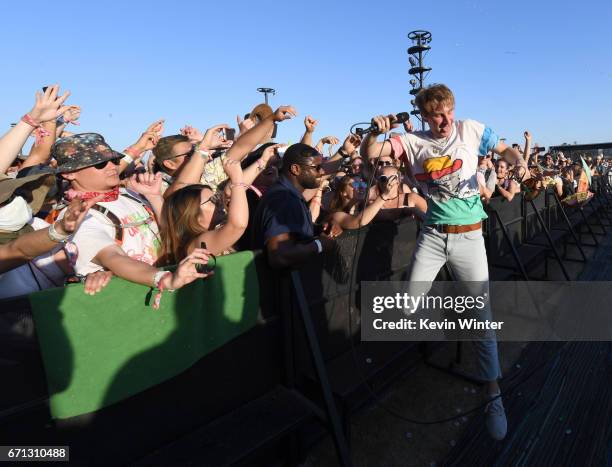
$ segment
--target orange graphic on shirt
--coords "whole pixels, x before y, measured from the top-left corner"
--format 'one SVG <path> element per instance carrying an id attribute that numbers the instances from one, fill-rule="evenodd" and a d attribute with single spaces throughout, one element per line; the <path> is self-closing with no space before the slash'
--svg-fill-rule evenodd
<path id="1" fill-rule="evenodd" d="M 423 182 L 437 180 L 443 177 L 456 172 L 462 167 L 462 160 L 459 159 L 452 161 L 450 156 L 441 156 L 427 159 L 423 164 L 424 173 L 416 174 L 415 177 L 418 181 Z"/>

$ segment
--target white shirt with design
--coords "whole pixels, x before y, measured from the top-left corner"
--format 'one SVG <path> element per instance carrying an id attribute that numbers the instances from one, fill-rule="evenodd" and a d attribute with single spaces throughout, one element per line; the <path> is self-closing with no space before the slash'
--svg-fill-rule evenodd
<path id="1" fill-rule="evenodd" d="M 121 189 L 120 193 L 129 193 L 130 196 L 141 199 L 142 203 L 121 194 L 116 201 L 97 203 L 102 207 L 109 209 L 119 220 L 123 228 L 123 238 L 120 247 L 130 258 L 150 264 L 154 264 L 157 259 L 160 244 L 159 237 L 159 229 L 151 212 L 143 206 L 149 204 L 137 194 Z M 99 251 L 111 245 L 118 244 L 116 240 L 116 227 L 108 216 L 94 209 L 90 209 L 81 225 L 72 238 L 72 242 L 76 247 L 77 251 L 74 269 L 77 275 L 86 275 L 104 268 L 92 261 Z"/>
<path id="2" fill-rule="evenodd" d="M 483 124 L 473 120 L 455 121 L 450 137 L 443 139 L 434 139 L 430 131 L 421 131 L 394 136 L 390 140 L 396 158 L 405 158 L 410 165 L 416 181 L 428 199 L 428 210 L 425 222 L 427 225 L 438 224 L 467 225 L 475 223 L 486 217 L 480 198 L 478 179 L 478 155 L 484 155 L 498 144 L 499 138 L 492 130 Z"/>

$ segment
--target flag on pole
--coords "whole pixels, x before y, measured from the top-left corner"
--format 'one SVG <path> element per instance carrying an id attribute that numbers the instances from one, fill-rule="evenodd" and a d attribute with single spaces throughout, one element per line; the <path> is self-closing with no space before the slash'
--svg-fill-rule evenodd
<path id="1" fill-rule="evenodd" d="M 590 169 L 581 155 L 582 171 L 578 182 L 577 191 L 579 193 L 584 193 L 588 192 L 588 189 L 591 184 L 591 174 Z"/>

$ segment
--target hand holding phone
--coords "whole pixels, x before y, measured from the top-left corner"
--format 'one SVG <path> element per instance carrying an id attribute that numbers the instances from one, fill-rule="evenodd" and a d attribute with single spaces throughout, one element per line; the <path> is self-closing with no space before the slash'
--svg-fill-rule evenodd
<path id="1" fill-rule="evenodd" d="M 235 132 L 236 130 L 232 128 L 228 128 L 224 129 L 224 138 L 229 141 L 229 140 L 233 141 L 235 138 Z"/>
<path id="2" fill-rule="evenodd" d="M 206 274 L 210 273 L 215 269 L 216 265 L 216 257 L 209 253 L 209 260 L 207 264 L 195 264 L 196 271 L 202 274 Z M 201 242 L 200 247 L 202 249 L 207 249 L 206 242 Z M 212 264 L 211 262 L 212 259 Z"/>

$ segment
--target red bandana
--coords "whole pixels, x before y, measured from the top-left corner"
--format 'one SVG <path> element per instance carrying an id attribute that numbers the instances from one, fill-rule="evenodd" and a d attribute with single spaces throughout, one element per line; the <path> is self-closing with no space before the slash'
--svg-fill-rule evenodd
<path id="1" fill-rule="evenodd" d="M 86 192 L 78 191 L 71 189 L 65 193 L 65 197 L 68 201 L 72 201 L 73 199 L 78 198 L 84 201 L 94 198 L 98 196 L 104 196 L 99 202 L 111 202 L 117 200 L 119 195 L 119 187 L 115 187 L 114 189 L 108 192 Z"/>

